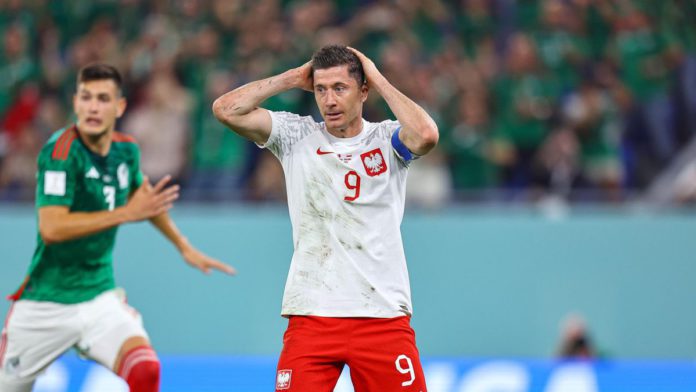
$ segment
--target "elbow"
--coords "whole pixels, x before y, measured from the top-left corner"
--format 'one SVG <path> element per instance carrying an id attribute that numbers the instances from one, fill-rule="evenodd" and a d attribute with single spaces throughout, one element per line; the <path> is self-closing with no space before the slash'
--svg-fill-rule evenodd
<path id="1" fill-rule="evenodd" d="M 423 128 L 421 132 L 418 145 L 415 152 L 420 155 L 424 155 L 433 149 L 437 144 L 439 140 L 439 132 L 437 127 L 435 124 L 431 124 L 428 126 Z"/>
<path id="2" fill-rule="evenodd" d="M 46 245 L 50 245 L 61 242 L 63 239 L 59 235 L 58 230 L 53 229 L 44 225 L 39 225 L 39 234 L 42 240 Z"/>
<path id="3" fill-rule="evenodd" d="M 225 123 L 230 123 L 236 116 L 239 109 L 235 99 L 235 95 L 228 94 L 218 98 L 213 102 L 212 109 L 214 115 L 220 122 Z"/>
<path id="4" fill-rule="evenodd" d="M 229 93 L 218 98 L 213 102 L 212 109 L 214 115 L 218 121 L 227 126 L 231 127 L 239 122 L 244 116 L 243 110 L 236 95 Z"/>
<path id="5" fill-rule="evenodd" d="M 439 140 L 439 131 L 437 125 L 433 124 L 424 132 L 424 142 L 428 147 L 430 149 L 434 148 L 437 144 Z"/>
<path id="6" fill-rule="evenodd" d="M 225 117 L 225 109 L 224 111 L 225 106 L 223 97 L 219 97 L 213 102 L 212 109 L 214 115 L 219 121 L 223 121 Z"/>

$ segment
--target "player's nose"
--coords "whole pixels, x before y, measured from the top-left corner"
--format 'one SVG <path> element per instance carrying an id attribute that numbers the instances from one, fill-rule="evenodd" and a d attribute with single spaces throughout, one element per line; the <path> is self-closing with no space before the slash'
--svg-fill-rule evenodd
<path id="1" fill-rule="evenodd" d="M 92 100 L 88 103 L 87 107 L 88 111 L 94 113 L 98 111 L 99 107 L 98 102 L 95 101 L 97 100 Z"/>
<path id="2" fill-rule="evenodd" d="M 324 101 L 325 105 L 330 106 L 334 106 L 336 103 L 336 97 L 334 93 L 330 91 L 328 91 L 324 97 Z"/>

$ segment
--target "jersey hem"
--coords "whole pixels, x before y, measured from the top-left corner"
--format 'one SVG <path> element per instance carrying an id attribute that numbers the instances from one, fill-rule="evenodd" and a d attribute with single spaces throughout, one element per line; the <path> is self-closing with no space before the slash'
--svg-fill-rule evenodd
<path id="1" fill-rule="evenodd" d="M 39 294 L 40 295 L 32 295 L 32 293 L 27 293 L 26 291 L 20 296 L 18 300 L 27 300 L 41 302 L 49 302 L 62 304 L 69 305 L 77 304 L 89 301 L 95 298 L 104 293 L 115 289 L 115 286 L 101 290 L 97 292 L 92 292 L 89 296 L 77 297 L 66 298 L 57 296 L 51 296 Z"/>
<path id="2" fill-rule="evenodd" d="M 37 202 L 36 206 L 39 207 L 60 206 L 69 206 L 73 203 L 72 202 L 67 200 L 63 200 L 59 201 L 41 202 Z"/>
<path id="3" fill-rule="evenodd" d="M 351 312 L 339 313 L 328 311 L 324 312 L 320 311 L 315 311 L 311 312 L 293 312 L 291 313 L 281 312 L 281 316 L 287 318 L 291 316 L 313 316 L 322 317 L 345 318 L 382 318 L 384 319 L 407 316 L 412 316 L 412 313 L 408 313 L 399 311 L 386 313 L 365 313 L 357 312 L 355 313 Z"/>

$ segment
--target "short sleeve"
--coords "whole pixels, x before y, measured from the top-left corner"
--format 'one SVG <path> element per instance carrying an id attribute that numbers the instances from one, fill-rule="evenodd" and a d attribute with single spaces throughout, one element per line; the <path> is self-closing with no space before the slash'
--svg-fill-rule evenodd
<path id="1" fill-rule="evenodd" d="M 398 121 L 394 120 L 386 120 L 375 124 L 375 131 L 372 133 L 377 137 L 388 140 L 391 139 L 393 133 L 402 126 Z"/>
<path id="2" fill-rule="evenodd" d="M 41 207 L 55 205 L 68 206 L 72 205 L 76 187 L 77 159 L 74 155 L 70 154 L 66 159 L 53 159 L 50 152 L 45 148 L 38 157 L 37 167 L 38 167 L 37 177 L 36 200 L 36 206 Z"/>
<path id="3" fill-rule="evenodd" d="M 141 155 L 139 147 L 135 143 L 134 146 L 133 161 L 130 166 L 131 170 L 130 176 L 131 180 L 130 188 L 130 192 L 134 192 L 138 188 L 139 188 L 143 181 L 143 174 L 140 165 Z"/>
<path id="4" fill-rule="evenodd" d="M 385 120 L 387 121 L 380 122 L 377 126 L 380 134 L 385 135 L 386 138 L 390 140 L 390 144 L 391 148 L 393 154 L 402 165 L 408 167 L 411 161 L 404 159 L 400 153 L 394 145 L 392 137 L 393 137 L 395 132 L 396 132 L 401 128 L 401 124 L 397 121 L 393 120 Z M 417 158 L 412 152 L 411 155 Z"/>
<path id="5" fill-rule="evenodd" d="M 259 144 L 259 147 L 268 149 L 280 159 L 291 152 L 294 145 L 311 133 L 320 129 L 320 125 L 310 116 L 300 116 L 296 114 L 287 112 L 277 112 L 269 111 L 272 121 L 272 129 L 268 141 L 264 144 Z"/>

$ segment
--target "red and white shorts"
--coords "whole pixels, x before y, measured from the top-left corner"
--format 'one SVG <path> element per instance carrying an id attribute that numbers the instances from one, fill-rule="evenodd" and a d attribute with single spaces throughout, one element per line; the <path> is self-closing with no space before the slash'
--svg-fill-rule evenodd
<path id="1" fill-rule="evenodd" d="M 143 325 L 140 314 L 126 303 L 116 290 L 104 292 L 92 300 L 76 304 L 62 304 L 50 302 L 26 300 L 16 301 L 10 309 L 0 340 L 0 387 L 5 382 L 29 382 L 37 377 L 42 370 L 67 350 L 74 347 L 82 354 L 111 369 L 123 343 L 129 338 L 137 336 L 148 337 Z"/>
<path id="2" fill-rule="evenodd" d="M 276 391 L 281 392 L 301 391 L 324 392 L 332 392 L 345 364 L 349 366 L 351 379 L 356 392 L 427 392 L 426 385 L 415 340 L 415 334 L 410 325 L 410 317 L 382 318 L 339 318 L 308 316 L 291 316 L 283 340 L 283 346 L 278 365 L 276 379 Z"/>

